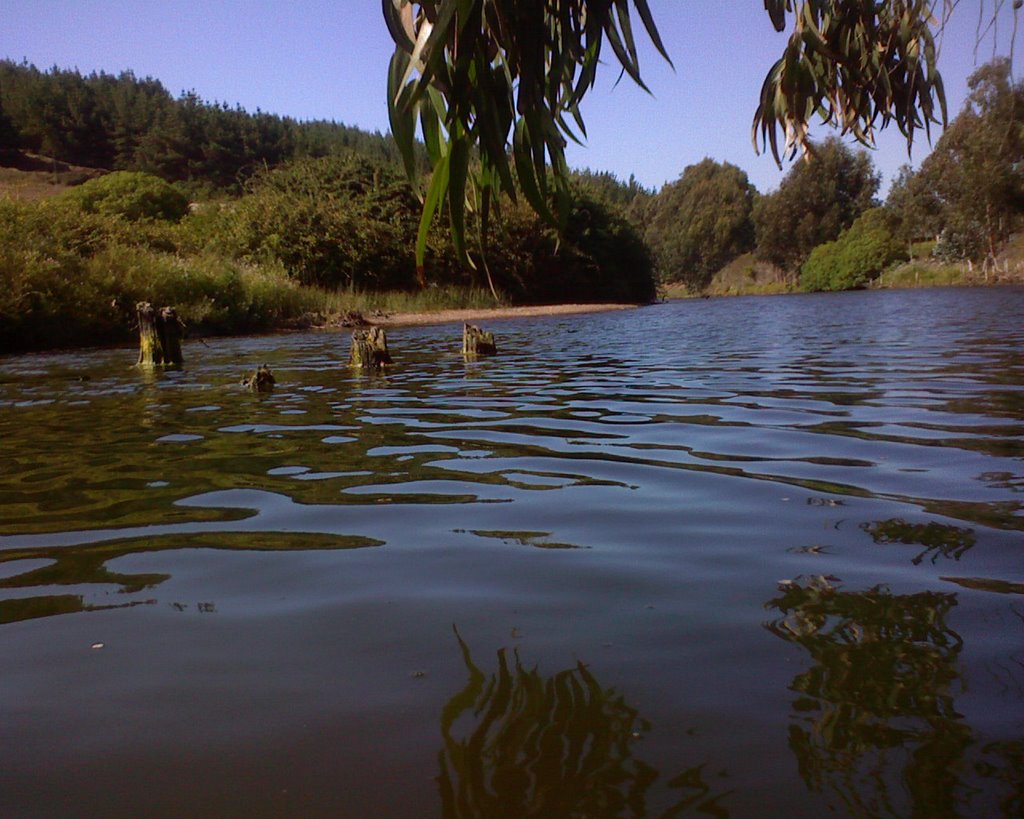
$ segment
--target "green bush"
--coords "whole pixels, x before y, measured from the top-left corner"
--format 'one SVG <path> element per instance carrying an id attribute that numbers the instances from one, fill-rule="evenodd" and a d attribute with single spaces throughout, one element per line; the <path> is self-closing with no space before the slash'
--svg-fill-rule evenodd
<path id="1" fill-rule="evenodd" d="M 905 256 L 905 249 L 890 229 L 884 209 L 876 208 L 865 212 L 837 240 L 816 246 L 802 267 L 800 280 L 801 288 L 806 291 L 832 291 L 856 289 L 865 287 L 885 269 Z"/>
<path id="2" fill-rule="evenodd" d="M 515 303 L 602 302 L 647 302 L 656 298 L 654 264 L 648 247 L 639 234 L 625 219 L 591 197 L 580 194 L 572 209 L 562 238 L 523 203 L 503 202 L 500 217 L 489 233 L 487 266 L 497 287 Z"/>
<path id="3" fill-rule="evenodd" d="M 187 324 L 200 325 L 207 332 L 237 332 L 269 328 L 323 307 L 327 297 L 290 279 L 280 265 L 255 266 L 211 251 L 181 252 L 174 244 L 179 226 L 171 230 L 136 224 L 134 228 L 121 218 L 85 212 L 64 202 L 29 203 L 0 199 L 0 324 L 0 351 L 47 348 L 126 341 L 133 336 L 134 305 L 140 300 L 175 306 Z"/>
<path id="4" fill-rule="evenodd" d="M 189 200 L 173 186 L 158 177 L 138 172 L 117 171 L 91 180 L 62 194 L 62 198 L 77 205 L 86 212 L 121 217 L 132 222 L 155 220 L 174 222 L 181 220 L 189 211 Z"/>
<path id="5" fill-rule="evenodd" d="M 279 264 L 300 283 L 330 288 L 383 289 L 413 286 L 415 270 L 413 256 L 420 208 L 407 183 L 392 167 L 352 155 L 335 156 L 302 160 L 257 176 L 250 184 L 248 194 L 227 211 L 231 224 L 226 226 L 238 255 L 255 262 L 272 261 Z"/>

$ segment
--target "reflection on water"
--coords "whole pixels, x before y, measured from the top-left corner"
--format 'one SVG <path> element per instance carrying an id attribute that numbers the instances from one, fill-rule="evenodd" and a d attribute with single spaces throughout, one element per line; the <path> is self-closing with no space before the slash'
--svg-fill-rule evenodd
<path id="1" fill-rule="evenodd" d="M 955 594 L 930 592 L 897 595 L 881 585 L 862 592 L 844 591 L 836 578 L 815 576 L 780 585 L 781 595 L 765 604 L 780 616 L 765 625 L 771 633 L 806 650 L 812 665 L 793 679 L 789 689 L 796 694 L 788 741 L 808 789 L 828 792 L 831 809 L 848 816 L 971 816 L 970 803 L 977 790 L 964 755 L 975 740 L 970 726 L 956 707 L 954 698 L 964 690 L 960 660 L 964 640 L 946 623 L 958 601 Z M 985 761 L 975 765 L 975 776 L 1007 780 L 1017 789 L 1024 781 L 1024 769 L 1015 768 L 1012 759 L 1019 742 L 984 748 Z M 1005 798 L 1004 805 L 1020 802 L 1019 789 Z M 909 798 L 909 812 L 901 800 Z"/>
<path id="2" fill-rule="evenodd" d="M 900 518 L 889 519 L 861 525 L 878 544 L 892 544 L 896 543 L 922 545 L 926 548 L 913 558 L 913 563 L 918 564 L 926 557 L 930 556 L 933 563 L 940 557 L 958 559 L 975 545 L 976 539 L 973 530 L 948 524 L 941 524 L 933 521 L 923 524 L 912 524 Z"/>
<path id="3" fill-rule="evenodd" d="M 447 818 L 535 819 L 569 817 L 648 816 L 647 793 L 660 774 L 634 754 L 650 725 L 614 688 L 604 688 L 583 663 L 546 677 L 537 667 L 525 668 L 517 652 L 497 651 L 497 670 L 488 675 L 474 664 L 468 645 L 458 636 L 468 680 L 464 688 L 449 700 L 441 715 L 442 746 L 438 779 L 443 815 Z M 727 817 L 729 812 L 719 804 L 725 793 L 715 793 L 705 780 L 702 764 L 681 772 L 667 784 L 677 793 L 674 805 L 660 815 L 677 817 L 690 809 L 706 816 Z"/>
<path id="4" fill-rule="evenodd" d="M 167 535 L 156 537 L 122 539 L 71 547 L 48 546 L 0 551 L 0 569 L 9 569 L 0 580 L 0 589 L 51 589 L 68 586 L 113 587 L 117 594 L 132 595 L 152 588 L 169 579 L 169 573 L 124 573 L 111 571 L 106 564 L 124 556 L 188 549 L 205 549 L 259 551 L 294 551 L 348 549 L 379 545 L 380 541 L 352 536 L 265 532 L 241 533 L 226 532 L 197 535 Z M 0 624 L 44 616 L 129 607 L 154 601 L 133 600 L 114 604 L 90 603 L 87 598 L 98 598 L 99 594 L 109 595 L 109 591 L 96 589 L 88 595 L 49 594 L 0 599 Z"/>
<path id="5" fill-rule="evenodd" d="M 153 604 L 153 600 L 139 600 L 122 603 L 101 605 L 86 603 L 84 595 L 57 594 L 0 600 L 0 623 L 11 623 L 36 618 L 92 611 L 101 611 Z"/>
<path id="6" fill-rule="evenodd" d="M 495 322 L 501 355 L 467 365 L 460 353 L 461 326 L 397 328 L 389 336 L 394 363 L 385 376 L 352 372 L 344 334 L 314 333 L 220 340 L 186 350 L 187 367 L 175 372 L 136 371 L 131 349 L 0 358 L 0 701 L 4 702 L 0 815 L 63 815 L 72 803 L 90 815 L 464 815 L 478 809 L 591 813 L 778 815 L 1021 815 L 1024 677 L 1024 289 L 868 293 L 678 303 L 616 313 Z M 452 622 L 472 646 L 517 645 L 488 670 L 452 655 Z M 278 380 L 271 394 L 251 394 L 238 380 L 264 361 Z M 443 802 L 437 801 L 437 720 L 443 708 Z"/>

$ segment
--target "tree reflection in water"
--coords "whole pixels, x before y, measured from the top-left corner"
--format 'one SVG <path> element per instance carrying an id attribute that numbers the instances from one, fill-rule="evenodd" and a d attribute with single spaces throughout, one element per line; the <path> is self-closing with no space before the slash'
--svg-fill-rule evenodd
<path id="1" fill-rule="evenodd" d="M 925 546 L 924 550 L 914 557 L 912 562 L 917 566 L 929 555 L 933 564 L 940 556 L 957 560 L 976 544 L 975 532 L 971 529 L 933 522 L 922 524 L 912 524 L 900 518 L 893 519 L 863 524 L 862 528 L 879 544 L 892 544 L 896 543 Z"/>
<path id="2" fill-rule="evenodd" d="M 956 595 L 929 591 L 897 596 L 881 585 L 864 592 L 841 592 L 836 578 L 819 576 L 780 585 L 781 594 L 766 604 L 782 616 L 765 625 L 773 634 L 808 649 L 814 664 L 794 679 L 790 687 L 799 696 L 792 704 L 797 716 L 790 728 L 789 743 L 808 788 L 839 798 L 831 807 L 846 815 L 883 816 L 889 815 L 956 816 L 958 801 L 966 796 L 959 776 L 965 751 L 972 743 L 971 729 L 954 707 L 954 690 L 962 687 L 956 663 L 963 645 L 960 636 L 946 625 L 946 617 L 957 602 Z M 905 793 L 913 804 L 910 812 L 893 803 Z"/>
<path id="3" fill-rule="evenodd" d="M 182 550 L 285 551 L 341 550 L 381 545 L 382 541 L 359 536 L 279 532 L 213 532 L 194 534 L 176 534 L 145 538 L 128 538 L 69 547 L 49 546 L 6 550 L 0 554 L 0 568 L 26 562 L 34 567 L 0 578 L 0 625 L 36 618 L 154 604 L 156 599 L 132 600 L 116 604 L 98 603 L 93 600 L 104 599 L 99 589 L 115 589 L 119 594 L 130 595 L 154 589 L 172 576 L 168 573 L 124 573 L 111 570 L 107 563 L 129 556 Z M 30 596 L 5 597 L 5 590 L 31 590 L 49 592 Z M 52 594 L 53 589 L 72 587 L 87 590 L 82 594 Z"/>
<path id="4" fill-rule="evenodd" d="M 650 726 L 614 689 L 602 687 L 583 663 L 546 678 L 537 668 L 524 668 L 517 653 L 498 650 L 498 669 L 488 676 L 473 663 L 468 646 L 456 632 L 469 678 L 465 687 L 448 702 L 440 717 L 444 745 L 439 755 L 439 785 L 444 817 L 488 817 L 492 819 L 539 819 L 543 817 L 592 817 L 647 816 L 649 790 L 660 775 L 654 768 L 633 756 L 633 745 Z M 688 809 L 707 816 L 728 817 L 728 811 L 718 803 L 725 794 L 713 795 L 699 764 L 666 783 L 680 794 L 676 802 L 659 816 L 678 816 Z"/>

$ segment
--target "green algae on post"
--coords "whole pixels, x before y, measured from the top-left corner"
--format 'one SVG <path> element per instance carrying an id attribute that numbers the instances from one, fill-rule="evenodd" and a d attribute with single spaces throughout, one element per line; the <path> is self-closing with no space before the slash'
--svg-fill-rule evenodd
<path id="1" fill-rule="evenodd" d="M 175 308 L 166 306 L 157 310 L 148 302 L 139 302 L 136 306 L 139 334 L 139 353 L 137 367 L 179 366 L 183 364 L 181 341 L 184 326 L 177 314 Z"/>
<path id="2" fill-rule="evenodd" d="M 349 365 L 355 368 L 366 369 L 374 369 L 392 363 L 387 344 L 386 333 L 382 328 L 374 326 L 366 330 L 355 330 L 352 335 L 352 341 Z"/>

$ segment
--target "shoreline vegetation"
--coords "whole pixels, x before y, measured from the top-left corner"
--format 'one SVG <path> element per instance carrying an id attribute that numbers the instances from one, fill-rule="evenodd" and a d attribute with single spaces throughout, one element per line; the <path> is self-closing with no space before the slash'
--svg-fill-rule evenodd
<path id="1" fill-rule="evenodd" d="M 896 263 L 879 273 L 877 277 L 861 289 L 910 289 L 936 287 L 1024 286 L 1024 235 L 1013 236 L 996 260 L 986 265 L 967 261 L 943 262 L 925 257 Z M 703 290 L 695 292 L 679 282 L 660 286 L 659 294 L 662 298 L 675 299 L 745 296 L 786 295 L 807 292 L 796 277 L 786 275 L 782 270 L 757 263 L 752 254 L 744 254 L 713 275 L 710 282 Z"/>
<path id="2" fill-rule="evenodd" d="M 503 194 L 491 203 L 490 219 L 467 209 L 461 248 L 445 209 L 421 224 L 422 212 L 392 137 L 331 122 L 306 122 L 205 102 L 192 92 L 174 99 L 156 79 L 50 70 L 0 59 L 0 354 L 133 342 L 136 302 L 173 306 L 194 338 L 308 328 L 478 321 L 517 315 L 550 315 L 637 306 L 662 299 L 913 287 L 1024 284 L 1024 83 L 1014 80 L 1005 59 L 995 59 L 971 75 L 967 102 L 918 169 L 903 168 L 883 204 L 877 197 L 882 181 L 869 156 L 832 137 L 815 146 L 815 161 L 794 163 L 776 191 L 761 194 L 736 165 L 705 158 L 656 191 L 602 172 L 574 170 L 559 232 L 524 200 Z M 425 149 L 412 159 L 424 178 L 428 171 Z M 425 254 L 422 270 L 414 262 L 418 247 Z"/>

